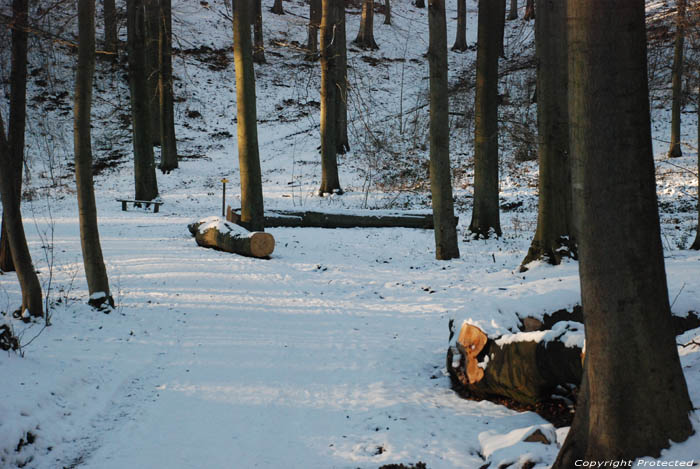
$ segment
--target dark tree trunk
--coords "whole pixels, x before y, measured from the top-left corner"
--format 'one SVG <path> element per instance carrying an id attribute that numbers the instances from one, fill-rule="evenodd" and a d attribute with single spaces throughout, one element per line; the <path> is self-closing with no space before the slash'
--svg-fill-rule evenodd
<path id="1" fill-rule="evenodd" d="M 323 0 L 322 5 L 321 36 L 320 50 L 321 54 L 321 143 L 322 181 L 318 193 L 320 195 L 336 193 L 342 193 L 339 181 L 337 162 L 337 150 L 338 146 L 337 139 L 337 117 L 338 69 L 337 41 L 333 40 L 337 24 L 338 4 L 342 0 Z"/>
<path id="2" fill-rule="evenodd" d="M 449 150 L 449 121 L 447 47 L 445 5 L 444 0 L 429 0 L 428 14 L 429 20 L 429 48 L 428 55 L 430 74 L 430 177 L 436 249 L 436 260 L 447 260 L 459 257 L 459 251 L 454 213 Z"/>
<path id="3" fill-rule="evenodd" d="M 479 0 L 478 23 L 476 92 L 475 103 L 475 146 L 474 203 L 471 223 L 469 229 L 473 234 L 482 237 L 489 237 L 492 230 L 497 236 L 501 235 L 499 203 L 498 132 L 498 54 L 499 18 L 501 1 Z"/>
<path id="4" fill-rule="evenodd" d="M 308 32 L 307 48 L 308 52 L 306 56 L 307 60 L 318 60 L 318 34 L 321 22 L 322 6 L 322 0 L 309 0 L 310 12 L 310 18 Z"/>
<path id="5" fill-rule="evenodd" d="M 264 51 L 262 12 L 262 7 L 261 0 L 254 0 L 254 34 L 253 59 L 255 63 L 266 63 Z"/>
<path id="6" fill-rule="evenodd" d="M 104 0 L 103 4 L 104 12 L 104 43 L 105 51 L 114 54 L 111 59 L 116 60 L 117 56 L 118 42 L 117 15 L 115 0 Z"/>
<path id="7" fill-rule="evenodd" d="M 580 253 L 580 274 L 582 305 L 585 315 L 586 354 L 581 391 L 572 427 L 553 467 L 559 469 L 575 467 L 577 461 L 628 460 L 643 456 L 659 457 L 661 449 L 669 446 L 669 441 L 684 441 L 693 431 L 688 417 L 692 408 L 677 350 L 669 305 L 658 214 L 650 125 L 644 0 L 567 0 L 569 51 L 569 103 L 573 199 Z"/>
<path id="8" fill-rule="evenodd" d="M 523 261 L 523 266 L 534 260 L 543 259 L 554 265 L 560 264 L 562 256 L 576 257 L 571 204 L 571 170 L 569 156 L 569 138 L 567 90 L 568 71 L 567 65 L 566 18 L 565 6 L 561 1 L 548 4 L 539 1 L 535 29 L 536 54 L 538 62 L 537 71 L 537 87 L 539 94 L 537 105 L 539 169 L 539 201 L 537 229 L 527 255 Z"/>
<path id="9" fill-rule="evenodd" d="M 27 48 L 28 0 L 13 0 L 12 8 L 13 12 L 13 23 L 17 26 L 12 29 L 11 38 L 10 109 L 8 127 L 9 162 L 8 168 L 13 179 L 13 185 L 18 204 L 21 204 L 22 178 L 22 172 L 24 157 L 26 117 L 27 63 Z M 8 272 L 15 270 L 9 242 L 3 216 L 3 221 L 0 236 L 0 270 Z"/>
<path id="10" fill-rule="evenodd" d="M 95 65 L 95 0 L 78 0 L 79 41 L 78 46 L 78 62 L 75 87 L 74 106 L 74 140 L 76 185 L 79 211 L 80 234 L 85 273 L 90 297 L 89 302 L 92 306 L 99 307 L 106 303 L 114 305 L 111 295 L 100 243 L 97 219 L 97 213 L 94 192 L 92 168 L 91 121 L 92 90 Z"/>
<path id="11" fill-rule="evenodd" d="M 362 12 L 360 26 L 357 37 L 354 41 L 355 44 L 364 49 L 377 49 L 379 48 L 375 41 L 373 31 L 374 0 L 364 0 L 362 8 Z"/>
<path id="12" fill-rule="evenodd" d="M 259 0 L 243 0 L 238 2 L 234 14 L 233 30 L 234 36 L 234 59 L 236 78 L 237 116 L 237 128 L 241 194 L 241 225 L 252 231 L 264 231 L 264 212 L 262 184 L 258 142 L 255 80 L 250 29 L 251 19 L 254 12 L 253 2 L 259 3 Z"/>
<path id="13" fill-rule="evenodd" d="M 531 20 L 535 19 L 535 0 L 527 0 L 526 3 L 526 7 L 524 17 L 524 19 L 528 21 Z"/>
<path id="14" fill-rule="evenodd" d="M 34 268 L 24 232 L 20 207 L 20 200 L 16 195 L 15 182 L 13 176 L 10 146 L 5 136 L 4 123 L 0 115 L 0 198 L 2 202 L 3 216 L 6 226 L 6 232 L 17 276 L 22 292 L 22 302 L 21 311 L 23 315 L 28 311 L 29 315 L 36 317 L 43 317 L 42 293 L 38 277 Z"/>
<path id="15" fill-rule="evenodd" d="M 338 1 L 338 23 L 336 36 L 337 42 L 337 74 L 336 113 L 337 117 L 336 126 L 336 145 L 338 154 L 344 154 L 350 150 L 347 128 L 347 105 L 348 91 L 347 68 L 346 17 L 344 4 L 344 0 Z"/>
<path id="16" fill-rule="evenodd" d="M 498 27 L 499 31 L 498 42 L 498 55 L 501 57 L 505 57 L 504 39 L 505 31 L 505 22 L 506 4 L 506 0 L 498 0 L 499 11 L 498 15 Z"/>
<path id="17" fill-rule="evenodd" d="M 160 100 L 159 104 L 160 120 L 161 155 L 160 170 L 164 173 L 168 173 L 178 167 L 177 147 L 174 123 L 174 107 L 172 73 L 172 29 L 171 0 L 159 0 L 160 4 L 161 23 L 159 39 L 159 89 L 158 93 Z"/>
<path id="18" fill-rule="evenodd" d="M 153 145 L 157 146 L 161 144 L 160 137 L 160 103 L 158 82 L 159 78 L 159 40 L 161 17 L 160 13 L 159 0 L 143 0 L 145 7 L 145 22 L 146 68 L 148 88 L 149 104 L 149 116 L 151 123 L 151 130 L 150 135 Z"/>
<path id="19" fill-rule="evenodd" d="M 456 38 L 451 50 L 455 51 L 465 51 L 468 47 L 466 37 L 466 28 L 467 24 L 466 19 L 466 0 L 457 0 L 457 29 Z"/>
<path id="20" fill-rule="evenodd" d="M 279 15 L 283 15 L 285 14 L 282 0 L 274 0 L 274 2 L 273 7 L 269 10 L 273 13 Z"/>
<path id="21" fill-rule="evenodd" d="M 674 58 L 672 68 L 672 101 L 671 124 L 671 137 L 670 148 L 668 154 L 669 157 L 678 157 L 682 156 L 681 143 L 681 104 L 683 61 L 683 55 L 686 15 L 686 0 L 676 0 L 677 8 L 677 15 L 676 22 L 677 26 L 674 49 Z"/>
<path id="22" fill-rule="evenodd" d="M 391 0 L 385 0 L 385 15 L 384 24 L 391 25 Z"/>
<path id="23" fill-rule="evenodd" d="M 415 0 L 415 4 L 414 5 L 418 8 L 425 8 L 425 0 Z"/>
<path id="24" fill-rule="evenodd" d="M 145 42 L 146 41 L 144 0 L 127 0 L 127 14 L 129 77 L 131 104 L 134 157 L 135 200 L 152 200 L 158 196 L 158 192 L 151 135 L 152 125 L 150 118 L 150 99 L 147 75 Z"/>
<path id="25" fill-rule="evenodd" d="M 510 0 L 510 8 L 508 18 L 508 20 L 514 20 L 518 18 L 518 12 L 517 0 Z"/>
<path id="26" fill-rule="evenodd" d="M 697 159 L 698 169 L 698 192 L 697 196 L 698 200 L 698 220 L 696 232 L 696 237 L 693 243 L 690 248 L 694 250 L 700 250 L 700 152 L 699 150 Z M 697 108 L 697 131 L 698 143 L 700 146 L 700 68 L 698 71 L 698 85 Z"/>

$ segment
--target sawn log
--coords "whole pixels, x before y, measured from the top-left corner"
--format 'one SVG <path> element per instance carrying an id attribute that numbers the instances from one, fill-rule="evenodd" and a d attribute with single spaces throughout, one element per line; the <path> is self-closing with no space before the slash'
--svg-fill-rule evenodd
<path id="1" fill-rule="evenodd" d="M 223 221 L 220 217 L 209 217 L 188 225 L 188 229 L 194 235 L 198 245 L 251 257 L 266 258 L 273 252 L 275 244 L 274 238 L 271 234 L 263 232 L 250 232 L 236 224 Z"/>

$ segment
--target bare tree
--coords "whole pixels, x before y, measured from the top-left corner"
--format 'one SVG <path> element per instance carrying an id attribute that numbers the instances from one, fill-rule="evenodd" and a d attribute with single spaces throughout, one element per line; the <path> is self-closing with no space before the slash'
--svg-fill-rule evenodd
<path id="1" fill-rule="evenodd" d="M 308 29 L 307 52 L 306 60 L 318 60 L 318 34 L 321 22 L 322 6 L 322 0 L 309 0 L 309 11 L 310 17 Z"/>
<path id="2" fill-rule="evenodd" d="M 391 25 L 391 0 L 385 0 L 385 13 L 384 24 Z"/>
<path id="3" fill-rule="evenodd" d="M 336 35 L 337 47 L 337 73 L 336 114 L 337 115 L 336 128 L 337 139 L 336 142 L 338 154 L 344 154 L 350 150 L 347 127 L 347 106 L 348 90 L 347 67 L 347 49 L 346 26 L 346 16 L 344 0 L 337 2 L 337 18 L 338 22 Z"/>
<path id="4" fill-rule="evenodd" d="M 672 97 L 671 130 L 671 139 L 668 157 L 678 157 L 682 156 L 681 143 L 681 96 L 682 88 L 683 56 L 686 16 L 686 0 L 676 0 L 677 9 L 676 24 L 677 26 L 674 49 L 674 58 L 672 68 Z"/>
<path id="5" fill-rule="evenodd" d="M 353 42 L 360 47 L 364 49 L 377 49 L 379 48 L 375 41 L 373 28 L 374 6 L 374 0 L 364 0 L 363 2 L 360 26 L 357 37 Z"/>
<path id="6" fill-rule="evenodd" d="M 696 237 L 690 248 L 694 250 L 700 250 L 700 151 L 699 149 L 697 162 L 698 166 L 698 195 L 697 193 L 698 201 L 698 221 L 696 231 Z M 698 71 L 698 83 L 697 106 L 697 132 L 698 144 L 700 148 L 700 68 Z"/>
<path id="7" fill-rule="evenodd" d="M 159 169 L 164 173 L 168 173 L 178 167 L 177 147 L 174 123 L 174 106 L 172 66 L 172 27 L 171 0 L 159 0 L 161 25 L 159 29 L 159 77 L 158 86 L 160 121 L 161 159 Z"/>
<path id="8" fill-rule="evenodd" d="M 116 60 L 117 55 L 118 41 L 117 14 L 115 0 L 104 0 L 103 4 L 104 22 L 104 43 L 105 51 L 114 54 L 112 59 Z"/>
<path id="9" fill-rule="evenodd" d="M 466 51 L 468 47 L 466 37 L 466 28 L 467 24 L 466 17 L 466 0 L 457 0 L 457 29 L 456 38 L 454 44 L 451 49 L 454 51 Z"/>
<path id="10" fill-rule="evenodd" d="M 255 63 L 266 63 L 264 51 L 263 29 L 262 12 L 262 7 L 261 0 L 254 0 L 254 30 L 253 34 L 254 38 L 253 53 L 253 59 Z"/>
<path id="11" fill-rule="evenodd" d="M 283 15 L 285 14 L 283 6 L 283 1 L 281 0 L 274 0 L 274 2 L 273 7 L 269 10 L 273 13 L 279 15 Z"/>
<path id="12" fill-rule="evenodd" d="M 148 90 L 149 117 L 151 124 L 150 136 L 153 145 L 161 145 L 160 132 L 160 115 L 159 78 L 159 39 L 161 19 L 159 0 L 143 0 L 145 8 L 145 35 L 146 69 Z"/>

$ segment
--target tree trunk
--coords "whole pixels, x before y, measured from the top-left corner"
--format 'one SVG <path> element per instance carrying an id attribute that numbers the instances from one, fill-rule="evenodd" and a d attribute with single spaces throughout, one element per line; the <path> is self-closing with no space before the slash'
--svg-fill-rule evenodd
<path id="1" fill-rule="evenodd" d="M 498 53 L 499 57 L 505 58 L 504 38 L 505 32 L 505 22 L 506 4 L 506 0 L 498 0 L 499 13 L 498 14 L 498 27 L 499 31 L 498 42 Z"/>
<path id="2" fill-rule="evenodd" d="M 199 246 L 217 249 L 250 257 L 266 258 L 273 252 L 275 244 L 274 238 L 271 234 L 258 231 L 250 232 L 240 225 L 225 222 L 218 217 L 211 217 L 188 225 L 188 229 L 195 237 L 196 241 Z"/>
<path id="3" fill-rule="evenodd" d="M 696 237 L 693 243 L 690 248 L 694 250 L 700 250 L 700 149 L 698 152 L 697 165 L 698 163 L 698 192 L 697 196 L 698 200 L 698 220 L 696 232 Z M 697 108 L 697 138 L 699 148 L 700 146 L 700 68 L 698 71 L 698 85 Z"/>
<path id="4" fill-rule="evenodd" d="M 498 128 L 498 25 L 501 1 L 479 0 L 477 54 L 477 72 L 475 103 L 475 144 L 474 203 L 471 223 L 469 229 L 473 234 L 483 237 L 489 237 L 492 231 L 499 237 L 501 233 L 499 207 Z"/>
<path id="5" fill-rule="evenodd" d="M 94 192 L 92 168 L 91 123 L 92 90 L 95 65 L 95 0 L 79 0 L 78 5 L 78 25 L 79 29 L 78 60 L 75 88 L 74 107 L 74 140 L 76 185 L 78 202 L 81 245 L 85 271 L 90 297 L 89 303 L 96 308 L 106 303 L 114 305 L 111 295 L 100 243 L 97 219 L 97 213 Z"/>
<path id="6" fill-rule="evenodd" d="M 12 176 L 17 203 L 21 205 L 22 179 L 22 173 L 24 158 L 26 115 L 27 65 L 27 48 L 28 0 L 13 0 L 12 8 L 13 12 L 13 23 L 17 26 L 12 29 L 11 38 L 10 103 L 8 143 L 10 154 L 8 170 Z M 3 221 L 0 236 L 0 270 L 8 272 L 15 270 L 9 242 L 3 216 Z"/>
<path id="7" fill-rule="evenodd" d="M 686 17 L 686 0 L 676 0 L 677 8 L 677 16 L 676 20 L 677 28 L 674 49 L 674 58 L 672 68 L 672 101 L 671 124 L 671 137 L 670 148 L 668 154 L 669 157 L 678 157 L 682 156 L 681 143 L 681 102 L 682 86 L 683 64 L 683 55 Z"/>
<path id="8" fill-rule="evenodd" d="M 428 14 L 429 24 L 429 48 L 428 55 L 430 75 L 430 179 L 435 230 L 436 260 L 447 260 L 459 257 L 459 251 L 454 213 L 449 150 L 449 107 L 448 98 L 446 18 L 444 0 L 429 0 Z"/>
<path id="9" fill-rule="evenodd" d="M 344 4 L 344 0 L 338 2 L 338 23 L 336 36 L 337 42 L 337 74 L 336 113 L 337 117 L 336 126 L 336 145 L 338 154 L 346 154 L 350 149 L 347 128 L 347 105 L 348 91 L 347 68 L 346 20 L 346 14 Z"/>
<path id="10" fill-rule="evenodd" d="M 15 181 L 13 177 L 11 151 L 5 135 L 4 123 L 0 114 L 0 197 L 2 204 L 7 236 L 13 261 L 22 292 L 22 303 L 21 310 L 23 317 L 26 311 L 30 316 L 39 317 L 43 316 L 42 292 L 38 277 L 34 268 L 24 232 L 20 207 L 20 199 L 16 197 Z"/>
<path id="11" fill-rule="evenodd" d="M 425 0 L 415 0 L 415 7 L 420 8 L 425 8 Z"/>
<path id="12" fill-rule="evenodd" d="M 254 0 L 254 31 L 253 60 L 256 63 L 266 63 L 264 51 L 262 12 L 262 7 L 261 0 Z"/>
<path id="13" fill-rule="evenodd" d="M 389 25 L 391 25 L 391 0 L 385 0 L 385 15 L 384 24 Z"/>
<path id="14" fill-rule="evenodd" d="M 270 10 L 272 13 L 280 15 L 284 15 L 285 14 L 282 0 L 274 0 L 274 2 L 273 6 Z"/>
<path id="15" fill-rule="evenodd" d="M 152 130 L 150 116 L 150 97 L 147 76 L 145 43 L 146 39 L 144 13 L 144 0 L 127 0 L 127 14 L 129 77 L 131 104 L 134 157 L 135 200 L 152 200 L 158 196 L 158 192 L 151 135 Z"/>
<path id="16" fill-rule="evenodd" d="M 112 59 L 117 60 L 118 39 L 117 14 L 115 0 L 104 0 L 103 4 L 104 12 L 104 43 L 105 51 L 113 54 Z"/>
<path id="17" fill-rule="evenodd" d="M 164 173 L 168 173 L 178 167 L 178 160 L 174 121 L 174 107 L 172 73 L 172 29 L 171 0 L 160 0 L 160 13 L 161 23 L 159 39 L 159 89 L 158 93 L 160 100 L 159 104 L 160 120 L 161 157 L 160 170 Z"/>
<path id="18" fill-rule="evenodd" d="M 526 8 L 524 16 L 524 19 L 527 21 L 535 19 L 535 0 L 527 0 L 526 3 Z"/>
<path id="19" fill-rule="evenodd" d="M 659 457 L 661 449 L 669 446 L 669 441 L 683 441 L 693 432 L 688 416 L 692 408 L 676 346 L 670 311 L 658 215 L 648 96 L 644 0 L 567 0 L 567 24 L 569 43 L 569 105 L 573 200 L 580 254 L 579 264 L 582 304 L 585 315 L 586 354 L 581 392 L 571 429 L 553 467 L 559 469 L 574 467 L 577 460 L 600 461 L 633 459 L 643 456 Z"/>
<path id="20" fill-rule="evenodd" d="M 338 85 L 337 81 L 338 75 L 337 66 L 337 42 L 333 40 L 337 24 L 337 13 L 339 9 L 337 5 L 342 0 L 322 0 L 321 41 L 320 47 L 321 55 L 321 144 L 322 180 L 318 193 L 321 197 L 326 194 L 342 193 L 339 181 L 336 152 L 338 147 L 337 138 L 337 91 Z"/>
<path id="21" fill-rule="evenodd" d="M 536 53 L 538 62 L 537 71 L 537 87 L 540 96 L 537 102 L 539 169 L 539 200 L 537 229 L 527 255 L 523 261 L 521 269 L 532 260 L 544 259 L 554 265 L 560 264 L 562 256 L 576 257 L 571 201 L 571 170 L 569 158 L 569 138 L 567 80 L 568 80 L 565 5 L 561 2 L 546 4 L 540 1 L 537 5 L 537 20 L 535 24 Z"/>
<path id="22" fill-rule="evenodd" d="M 360 26 L 357 37 L 354 41 L 355 44 L 364 49 L 377 49 L 379 48 L 375 41 L 373 31 L 374 0 L 364 0 L 362 10 Z"/>
<path id="23" fill-rule="evenodd" d="M 466 0 L 457 0 L 457 29 L 456 38 L 454 44 L 451 49 L 454 51 L 466 51 L 468 47 L 466 37 L 466 30 L 467 24 L 466 19 Z"/>
<path id="24" fill-rule="evenodd" d="M 318 34 L 321 22 L 322 8 L 322 0 L 309 0 L 310 12 L 310 18 L 308 30 L 307 53 L 306 59 L 314 61 L 318 59 Z"/>
<path id="25" fill-rule="evenodd" d="M 510 0 L 510 8 L 508 18 L 508 20 L 514 20 L 518 18 L 518 11 L 517 0 Z"/>
<path id="26" fill-rule="evenodd" d="M 149 101 L 149 116 L 151 123 L 151 131 L 150 135 L 153 145 L 157 146 L 161 145 L 160 134 L 160 103 L 158 82 L 159 78 L 159 34 L 161 20 L 159 0 L 143 0 L 145 5 L 145 22 L 146 34 L 145 38 L 146 60 L 146 67 Z"/>
<path id="27" fill-rule="evenodd" d="M 237 129 L 242 211 L 241 224 L 251 231 L 264 231 L 264 213 L 262 184 L 258 142 L 255 81 L 250 30 L 251 16 L 255 10 L 251 2 L 259 3 L 259 0 L 243 0 L 238 2 L 234 15 L 233 29 L 234 37 L 234 59 L 236 79 L 237 114 Z"/>

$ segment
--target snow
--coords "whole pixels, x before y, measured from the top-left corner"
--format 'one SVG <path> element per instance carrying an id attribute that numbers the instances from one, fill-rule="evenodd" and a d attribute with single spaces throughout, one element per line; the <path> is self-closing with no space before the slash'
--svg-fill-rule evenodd
<path id="1" fill-rule="evenodd" d="M 552 329 L 543 331 L 523 332 L 512 334 L 506 334 L 495 340 L 496 344 L 500 346 L 511 343 L 528 341 L 535 342 L 544 342 L 559 341 L 569 348 L 584 348 L 584 341 L 583 324 L 575 321 L 560 321 L 553 325 Z"/>
<path id="2" fill-rule="evenodd" d="M 186 228 L 190 221 L 221 212 L 221 178 L 230 179 L 228 204 L 239 206 L 233 64 L 215 71 L 201 60 L 219 50 L 230 61 L 231 31 L 223 1 L 174 0 L 176 56 L 176 114 L 180 169 L 158 177 L 162 210 L 123 212 L 115 199 L 132 194 L 131 138 L 118 117 L 129 109 L 126 83 L 102 63 L 96 75 L 93 146 L 98 160 L 121 152 L 123 163 L 95 177 L 100 236 L 116 308 L 108 314 L 88 308 L 72 175 L 72 116 L 30 99 L 26 195 L 22 208 L 32 256 L 51 306 L 52 326 L 10 318 L 22 299 L 15 275 L 0 275 L 0 317 L 21 337 L 22 351 L 0 354 L 0 466 L 37 468 L 208 467 L 375 468 L 383 464 L 425 462 L 430 469 L 467 468 L 530 460 L 540 469 L 550 466 L 566 433 L 531 412 L 517 412 L 491 402 L 463 400 L 452 391 L 444 366 L 449 319 L 467 320 L 501 340 L 564 340 L 567 346 L 582 346 L 582 325 L 566 322 L 550 333 L 517 333 L 521 317 L 537 317 L 581 303 L 577 262 L 568 260 L 555 267 L 536 261 L 525 274 L 518 271 L 536 227 L 537 163 L 513 163 L 514 143 L 504 138 L 500 185 L 502 202 L 522 205 L 502 213 L 502 238 L 475 241 L 467 236 L 472 194 L 471 121 L 455 117 L 450 122 L 461 259 L 436 262 L 432 230 L 271 228 L 277 247 L 271 260 L 253 259 L 198 247 Z M 304 62 L 293 41 L 306 41 L 304 2 L 285 2 L 285 17 L 268 13 L 272 1 L 263 1 L 268 65 L 256 66 L 260 148 L 266 209 L 421 211 L 431 208 L 426 181 L 427 141 L 427 18 L 406 0 L 392 4 L 392 27 L 375 20 L 375 35 L 381 49 L 371 53 L 351 48 L 360 11 L 348 15 L 351 153 L 340 158 L 340 176 L 345 195 L 315 196 L 321 179 L 318 152 L 318 65 Z M 696 230 L 697 150 L 689 150 L 671 165 L 664 159 L 669 131 L 667 108 L 654 106 L 654 144 L 668 285 L 675 315 L 700 310 L 699 253 L 686 250 Z M 700 328 L 677 338 L 692 401 L 700 404 L 700 345 Z M 526 59 L 532 52 L 532 23 L 508 22 L 507 56 Z M 51 97 L 71 88 L 74 57 L 61 48 L 54 52 Z M 700 420 L 692 414 L 695 436 L 664 451 L 661 460 L 700 458 Z M 475 51 L 449 54 L 451 82 L 473 71 Z M 695 113 L 683 113 L 683 138 L 697 149 Z M 476 39 L 476 2 L 468 1 L 468 43 Z M 447 1 L 448 38 L 454 38 L 456 1 Z M 527 88 L 531 75 L 508 74 L 508 86 Z M 540 429 L 554 444 L 523 442 L 533 429 Z M 463 109 L 471 90 L 454 96 L 452 109 Z M 30 96 L 43 92 L 38 75 L 30 80 Z M 42 70 L 43 62 L 33 56 L 29 69 Z M 206 54 L 186 52 L 202 46 L 212 48 Z M 516 118 L 534 120 L 533 108 Z M 30 432 L 36 439 L 17 448 Z M 373 66 L 367 58 L 383 58 Z"/>

